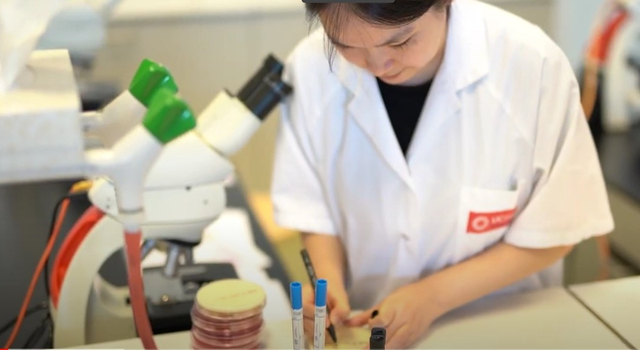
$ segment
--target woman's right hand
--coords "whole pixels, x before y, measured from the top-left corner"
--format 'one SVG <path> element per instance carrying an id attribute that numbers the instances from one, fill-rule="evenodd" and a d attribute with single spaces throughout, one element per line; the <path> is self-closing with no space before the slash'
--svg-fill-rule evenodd
<path id="1" fill-rule="evenodd" d="M 326 323 L 325 327 L 329 326 L 330 322 L 336 327 L 348 319 L 351 312 L 347 294 L 344 287 L 333 285 L 328 280 L 327 300 L 327 304 L 331 312 L 326 319 Z M 315 294 L 311 285 L 307 284 L 303 286 L 303 303 L 304 325 L 304 330 L 306 335 L 309 339 L 313 339 L 314 332 L 315 310 Z M 328 333 L 325 337 L 325 340 L 328 336 Z"/>

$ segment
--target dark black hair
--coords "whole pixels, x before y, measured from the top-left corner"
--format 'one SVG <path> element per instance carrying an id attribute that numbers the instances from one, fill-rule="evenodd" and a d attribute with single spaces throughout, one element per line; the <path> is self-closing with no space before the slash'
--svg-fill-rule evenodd
<path id="1" fill-rule="evenodd" d="M 345 19 L 344 14 L 349 13 L 354 15 L 368 23 L 375 25 L 390 27 L 399 27 L 413 22 L 421 17 L 432 8 L 439 10 L 445 9 L 450 4 L 452 0 L 395 0 L 395 3 L 307 3 L 306 8 L 307 18 L 313 25 L 321 15 L 327 11 L 330 11 L 329 15 L 332 16 L 332 24 L 331 28 L 324 28 L 327 34 L 332 38 L 339 39 L 341 30 L 340 29 L 343 24 Z M 335 48 L 328 42 L 332 57 Z"/>

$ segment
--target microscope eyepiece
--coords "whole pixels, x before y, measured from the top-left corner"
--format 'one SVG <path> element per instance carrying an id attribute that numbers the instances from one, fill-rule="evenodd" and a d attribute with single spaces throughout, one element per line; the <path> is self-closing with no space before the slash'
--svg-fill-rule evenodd
<path id="1" fill-rule="evenodd" d="M 237 96 L 241 101 L 244 101 L 250 97 L 250 96 L 258 87 L 266 77 L 272 74 L 276 74 L 279 78 L 280 77 L 284 68 L 282 63 L 274 56 L 270 53 L 265 59 L 261 68 L 254 75 L 241 89 Z"/>
<path id="2" fill-rule="evenodd" d="M 272 73 L 264 77 L 254 91 L 245 99 L 241 100 L 250 111 L 261 120 L 264 120 L 273 109 L 292 92 L 293 88 L 281 80 L 279 74 Z"/>

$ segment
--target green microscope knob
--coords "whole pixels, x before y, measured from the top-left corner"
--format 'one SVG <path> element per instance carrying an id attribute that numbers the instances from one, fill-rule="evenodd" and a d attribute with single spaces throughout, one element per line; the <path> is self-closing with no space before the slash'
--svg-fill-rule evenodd
<path id="1" fill-rule="evenodd" d="M 148 59 L 144 59 L 139 66 L 129 86 L 129 92 L 141 103 L 148 108 L 152 98 L 157 91 L 161 89 L 167 89 L 175 93 L 179 90 L 171 74 L 166 67 L 158 63 L 152 61 Z"/>
<path id="2" fill-rule="evenodd" d="M 151 100 L 146 114 L 143 120 L 143 124 L 148 131 L 162 144 L 166 144 L 177 138 L 187 132 L 195 128 L 196 124 L 196 120 L 193 112 L 185 101 L 176 96 L 170 89 L 160 89 L 154 95 Z"/>

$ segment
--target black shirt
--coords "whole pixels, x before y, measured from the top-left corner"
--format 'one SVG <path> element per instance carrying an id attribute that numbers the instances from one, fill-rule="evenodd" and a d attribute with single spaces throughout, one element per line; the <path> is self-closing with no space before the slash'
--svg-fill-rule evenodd
<path id="1" fill-rule="evenodd" d="M 377 79 L 379 89 L 394 131 L 404 155 L 406 154 L 417 125 L 429 91 L 431 86 L 432 81 L 416 86 L 400 86 L 387 84 L 379 79 Z"/>

